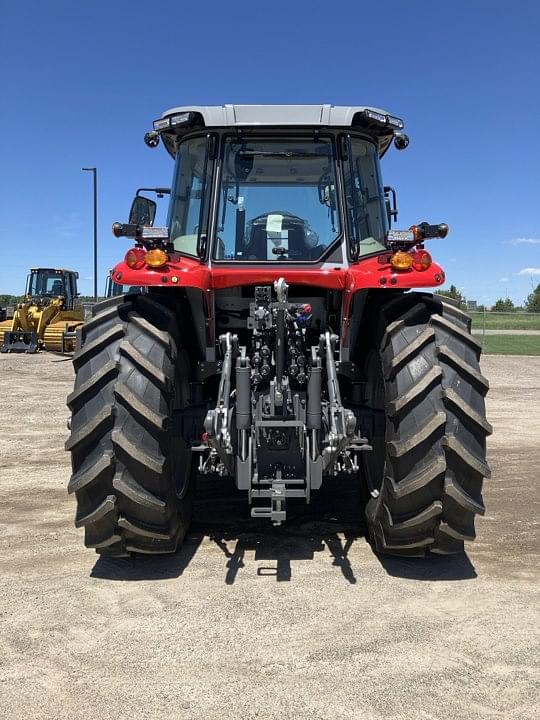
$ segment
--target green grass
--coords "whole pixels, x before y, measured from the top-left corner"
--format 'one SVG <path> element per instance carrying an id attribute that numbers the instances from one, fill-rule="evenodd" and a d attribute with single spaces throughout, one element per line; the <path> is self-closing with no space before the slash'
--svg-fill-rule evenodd
<path id="1" fill-rule="evenodd" d="M 540 336 L 514 335 L 485 335 L 483 341 L 483 352 L 487 354 L 526 355 L 540 355 Z M 482 338 L 476 336 L 477 341 Z"/>
<path id="2" fill-rule="evenodd" d="M 540 330 L 540 314 L 524 313 L 493 313 L 487 312 L 485 316 L 485 329 L 507 329 Z M 468 312 L 472 319 L 472 327 L 476 330 L 481 330 L 484 326 L 484 317 L 483 313 L 475 312 Z"/>

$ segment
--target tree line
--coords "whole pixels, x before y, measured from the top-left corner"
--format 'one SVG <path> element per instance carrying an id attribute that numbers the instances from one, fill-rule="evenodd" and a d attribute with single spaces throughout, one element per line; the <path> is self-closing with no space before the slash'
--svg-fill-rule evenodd
<path id="1" fill-rule="evenodd" d="M 491 308 L 488 308 L 483 305 L 478 305 L 477 310 L 481 312 L 485 311 L 502 312 L 506 312 L 525 311 L 533 313 L 540 313 L 540 284 L 538 284 L 531 294 L 530 293 L 524 302 L 523 306 L 515 306 L 513 302 L 510 298 L 499 298 Z M 460 292 L 455 285 L 451 285 L 449 289 L 437 291 L 436 294 L 455 300 L 461 308 L 466 309 L 467 306 L 466 299 Z"/>

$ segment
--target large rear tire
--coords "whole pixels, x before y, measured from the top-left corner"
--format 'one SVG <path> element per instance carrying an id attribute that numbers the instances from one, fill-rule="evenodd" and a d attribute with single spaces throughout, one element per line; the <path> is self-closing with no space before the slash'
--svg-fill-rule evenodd
<path id="1" fill-rule="evenodd" d="M 483 478 L 491 475 L 486 460 L 486 437 L 493 431 L 486 419 L 484 398 L 489 386 L 479 369 L 480 346 L 470 332 L 470 318 L 462 311 L 432 295 L 408 292 L 392 300 L 381 308 L 377 348 L 368 354 L 366 364 L 368 402 L 377 410 L 385 410 L 385 436 L 373 438 L 374 452 L 365 454 L 365 474 L 373 496 L 365 507 L 371 543 L 376 551 L 390 554 L 422 556 L 427 553 L 446 554 L 463 552 L 464 541 L 475 539 L 474 517 L 485 512 L 481 492 Z"/>
<path id="2" fill-rule="evenodd" d="M 71 434 L 65 448 L 71 452 L 73 473 L 67 489 L 77 497 L 76 527 L 85 527 L 85 545 L 107 555 L 124 556 L 133 553 L 169 553 L 175 551 L 187 531 L 191 513 L 191 451 L 189 445 L 175 433 L 174 412 L 186 403 L 186 359 L 179 346 L 179 330 L 176 314 L 165 305 L 158 295 L 145 294 L 111 298 L 94 306 L 92 319 L 82 327 L 82 346 L 74 356 L 75 388 L 67 400 L 72 413 Z"/>

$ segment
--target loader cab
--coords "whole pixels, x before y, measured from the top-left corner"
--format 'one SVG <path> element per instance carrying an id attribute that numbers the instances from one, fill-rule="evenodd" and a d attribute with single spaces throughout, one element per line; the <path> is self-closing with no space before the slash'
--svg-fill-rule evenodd
<path id="1" fill-rule="evenodd" d="M 26 296 L 35 300 L 39 300 L 43 303 L 49 303 L 52 299 L 60 297 L 64 298 L 64 309 L 69 310 L 74 310 L 75 301 L 78 296 L 77 291 L 77 285 L 78 273 L 71 270 L 47 268 L 35 268 L 30 271 L 27 282 Z"/>

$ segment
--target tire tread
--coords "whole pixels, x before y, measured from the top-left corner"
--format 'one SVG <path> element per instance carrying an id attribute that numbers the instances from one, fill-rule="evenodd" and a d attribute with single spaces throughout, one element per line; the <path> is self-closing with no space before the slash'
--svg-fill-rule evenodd
<path id="1" fill-rule="evenodd" d="M 71 432 L 65 448 L 71 452 L 73 470 L 67 490 L 77 498 L 76 527 L 84 528 L 86 545 L 102 555 L 126 557 L 133 553 L 173 553 L 185 535 L 189 522 L 191 502 L 189 487 L 177 495 L 174 458 L 181 439 L 173 435 L 174 389 L 179 331 L 175 313 L 164 305 L 160 296 L 134 294 L 107 300 L 92 307 L 92 318 L 82 329 L 82 346 L 75 355 L 73 362 L 76 373 L 75 387 L 66 400 L 72 413 Z M 139 348 L 152 349 L 144 356 Z"/>
<path id="2" fill-rule="evenodd" d="M 449 554 L 463 551 L 463 542 L 475 539 L 474 516 L 486 512 L 479 491 L 482 479 L 490 476 L 485 450 L 486 437 L 493 431 L 485 416 L 484 398 L 490 385 L 480 371 L 478 361 L 481 347 L 470 333 L 471 322 L 467 313 L 426 293 L 406 293 L 381 307 L 379 356 L 381 362 L 386 398 L 386 462 L 379 494 L 368 501 L 366 512 L 371 541 L 376 551 L 402 555 Z M 419 376 L 418 368 L 427 367 Z"/>

